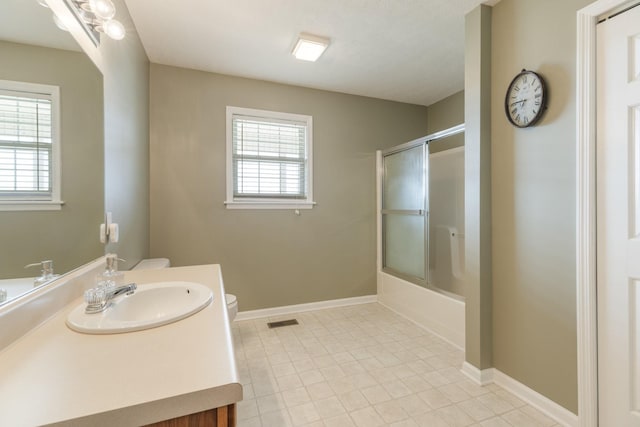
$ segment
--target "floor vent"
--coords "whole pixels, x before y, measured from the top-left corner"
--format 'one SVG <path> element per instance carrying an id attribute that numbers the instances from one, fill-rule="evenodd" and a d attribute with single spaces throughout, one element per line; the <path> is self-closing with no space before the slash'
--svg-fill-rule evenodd
<path id="1" fill-rule="evenodd" d="M 279 321 L 273 322 L 269 322 L 268 325 L 269 328 L 274 328 L 288 326 L 293 325 L 297 325 L 299 324 L 297 320 L 295 319 L 290 319 L 288 320 Z"/>

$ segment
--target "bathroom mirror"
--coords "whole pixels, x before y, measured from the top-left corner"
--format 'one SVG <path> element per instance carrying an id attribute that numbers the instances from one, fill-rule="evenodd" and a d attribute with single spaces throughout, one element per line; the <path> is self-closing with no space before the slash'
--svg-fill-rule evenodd
<path id="1" fill-rule="evenodd" d="M 70 34 L 56 27 L 51 10 L 39 4 L 38 0 L 1 0 L 0 5 L 0 80 L 18 81 L 58 86 L 60 94 L 61 199 L 64 203 L 59 210 L 7 210 L 6 206 L 0 206 L 0 288 L 7 290 L 9 299 L 33 289 L 33 278 L 40 276 L 40 268 L 24 269 L 25 265 L 45 260 L 52 260 L 55 274 L 65 273 L 102 255 L 105 250 L 99 240 L 99 224 L 103 222 L 104 204 L 103 82 L 101 73 L 84 53 Z"/>

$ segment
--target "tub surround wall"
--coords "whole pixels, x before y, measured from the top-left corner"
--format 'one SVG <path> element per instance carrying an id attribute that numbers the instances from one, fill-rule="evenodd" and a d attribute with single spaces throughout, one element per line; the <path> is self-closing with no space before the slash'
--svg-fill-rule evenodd
<path id="1" fill-rule="evenodd" d="M 370 295 L 376 291 L 376 254 L 375 151 L 426 135 L 426 107 L 246 79 L 152 64 L 151 69 L 151 256 L 170 257 L 173 266 L 213 262 L 223 265 L 227 289 L 238 297 L 239 310 L 243 311 Z M 227 210 L 223 203 L 225 198 L 225 111 L 227 105 L 312 115 L 314 128 L 314 194 L 317 205 L 298 216 L 291 210 Z"/>
<path id="2" fill-rule="evenodd" d="M 460 91 L 427 107 L 427 134 L 431 134 L 436 132 L 445 130 L 464 123 L 465 122 L 464 107 L 464 91 Z M 432 141 L 429 145 L 429 152 L 433 154 L 441 151 L 458 147 L 464 146 L 464 132 L 441 140 Z"/>
<path id="3" fill-rule="evenodd" d="M 464 146 L 434 153 L 429 155 L 429 197 L 430 201 L 429 214 L 429 270 L 431 284 L 442 290 L 464 297 L 464 234 Z"/>

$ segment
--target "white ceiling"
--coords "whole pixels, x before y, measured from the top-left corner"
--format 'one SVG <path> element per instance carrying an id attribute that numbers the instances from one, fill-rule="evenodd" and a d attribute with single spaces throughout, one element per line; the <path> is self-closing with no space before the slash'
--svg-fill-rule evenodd
<path id="1" fill-rule="evenodd" d="M 80 51 L 81 49 L 70 34 L 59 29 L 54 24 L 51 10 L 41 6 L 34 0 L 0 0 L 0 40 L 70 50 Z"/>
<path id="2" fill-rule="evenodd" d="M 481 3 L 497 3 L 480 0 L 208 0 L 125 0 L 140 37 L 151 62 L 365 96 L 424 105 L 429 105 L 464 88 L 464 15 Z M 290 53 L 301 31 L 330 38 L 332 43 L 316 64 L 297 60 Z"/>

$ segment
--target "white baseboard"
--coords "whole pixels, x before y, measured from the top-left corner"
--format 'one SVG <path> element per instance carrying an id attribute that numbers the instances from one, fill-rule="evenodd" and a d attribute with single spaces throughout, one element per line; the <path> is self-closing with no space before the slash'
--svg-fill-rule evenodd
<path id="1" fill-rule="evenodd" d="M 361 304 L 374 303 L 378 301 L 377 295 L 364 296 L 340 299 L 301 304 L 277 307 L 246 311 L 239 311 L 235 319 L 236 321 L 249 320 L 260 318 L 276 316 L 315 310 L 333 308 Z"/>
<path id="2" fill-rule="evenodd" d="M 511 377 L 494 368 L 481 370 L 465 361 L 460 371 L 479 385 L 483 386 L 494 383 L 508 391 L 526 403 L 540 411 L 560 424 L 567 427 L 577 427 L 579 424 L 579 419 L 577 415 Z"/>
<path id="3" fill-rule="evenodd" d="M 461 372 L 472 380 L 478 385 L 483 386 L 490 384 L 494 382 L 493 375 L 494 370 L 493 368 L 481 370 L 469 363 L 465 361 L 462 366 Z"/>
<path id="4" fill-rule="evenodd" d="M 509 376 L 494 368 L 493 377 L 494 383 L 502 387 L 530 405 L 541 411 L 562 425 L 569 427 L 577 427 L 579 423 L 578 416 L 570 411 L 544 396 Z"/>

